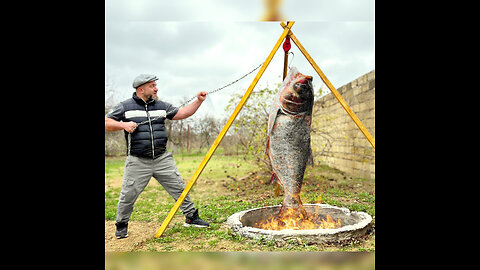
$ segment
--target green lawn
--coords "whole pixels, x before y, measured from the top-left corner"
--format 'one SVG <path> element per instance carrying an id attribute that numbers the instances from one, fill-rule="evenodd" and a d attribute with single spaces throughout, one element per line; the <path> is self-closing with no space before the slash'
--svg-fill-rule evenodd
<path id="1" fill-rule="evenodd" d="M 229 156 L 216 153 L 206 166 L 189 195 L 200 210 L 200 216 L 212 226 L 207 229 L 202 229 L 183 227 L 183 216 L 180 211 L 160 239 L 149 238 L 137 248 L 127 248 L 127 250 L 162 251 L 300 251 L 375 251 L 375 236 L 374 231 L 363 240 L 350 243 L 345 246 L 320 245 L 312 245 L 289 243 L 281 247 L 276 246 L 274 242 L 246 239 L 235 235 L 223 224 L 230 215 L 240 211 L 258 207 L 281 204 L 283 200 L 283 191 L 276 197 L 274 187 L 270 182 L 270 176 L 256 172 L 256 168 L 249 159 L 245 160 L 243 156 Z M 375 217 L 375 179 L 349 178 L 340 171 L 321 165 L 307 168 L 301 193 L 302 203 L 324 203 L 348 208 L 355 211 L 363 211 Z M 131 218 L 131 222 L 151 222 L 159 225 L 165 218 L 175 202 L 153 178 L 137 201 Z M 115 221 L 116 210 L 121 184 L 125 157 L 105 158 L 105 221 Z M 174 159 L 182 176 L 187 183 L 203 159 L 205 154 L 175 155 Z"/>

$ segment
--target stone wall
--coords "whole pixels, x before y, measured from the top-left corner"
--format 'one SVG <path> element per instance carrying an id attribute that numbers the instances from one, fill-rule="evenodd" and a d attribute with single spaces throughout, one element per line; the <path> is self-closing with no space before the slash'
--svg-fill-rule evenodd
<path id="1" fill-rule="evenodd" d="M 312 147 L 316 160 L 329 166 L 340 170 L 353 177 L 371 178 L 375 178 L 375 151 L 369 142 L 357 126 L 330 91 L 327 89 L 329 93 L 316 101 L 315 106 L 312 127 Z M 373 137 L 375 139 L 375 70 L 374 70 L 338 88 L 337 90 Z"/>

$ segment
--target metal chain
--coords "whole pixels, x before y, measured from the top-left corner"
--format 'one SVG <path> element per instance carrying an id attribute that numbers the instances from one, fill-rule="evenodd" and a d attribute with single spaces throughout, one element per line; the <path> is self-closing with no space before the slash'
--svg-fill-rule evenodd
<path id="1" fill-rule="evenodd" d="M 211 94 L 219 91 L 225 88 L 238 82 L 239 81 L 252 73 L 263 65 L 263 63 L 258 66 L 246 74 L 232 82 L 222 87 L 216 89 L 207 93 L 207 94 Z M 127 146 L 128 154 L 126 155 L 130 156 L 131 142 L 131 133 L 128 133 L 128 137 L 127 140 L 128 148 Z M 162 117 L 163 116 L 158 116 L 158 117 L 148 120 L 138 123 L 137 122 L 137 127 L 140 125 L 155 121 Z M 195 96 L 194 96 L 182 104 L 177 108 L 179 108 L 183 107 L 192 101 L 197 97 Z"/>

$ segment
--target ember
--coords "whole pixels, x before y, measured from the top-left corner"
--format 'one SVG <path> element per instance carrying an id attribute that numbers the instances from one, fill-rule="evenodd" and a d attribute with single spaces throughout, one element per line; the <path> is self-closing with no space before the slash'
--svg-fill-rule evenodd
<path id="1" fill-rule="evenodd" d="M 293 209 L 287 209 L 287 211 L 283 213 L 281 217 L 275 216 L 266 219 L 256 223 L 254 227 L 261 229 L 270 230 L 283 230 L 287 229 L 300 230 L 323 229 L 334 229 L 338 228 L 342 226 L 341 220 L 340 218 L 335 221 L 331 216 L 327 214 L 324 219 L 320 214 L 312 213 L 307 213 L 307 218 L 302 215 L 299 216 Z"/>

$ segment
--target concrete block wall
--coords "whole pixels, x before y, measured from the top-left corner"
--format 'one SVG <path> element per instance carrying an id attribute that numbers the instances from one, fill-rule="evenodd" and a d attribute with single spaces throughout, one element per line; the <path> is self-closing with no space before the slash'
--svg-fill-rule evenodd
<path id="1" fill-rule="evenodd" d="M 315 104 L 312 126 L 312 141 L 311 143 L 315 159 L 329 166 L 340 170 L 353 177 L 371 178 L 375 178 L 375 151 L 369 142 L 331 92 L 316 101 Z M 373 137 L 375 139 L 375 69 L 338 88 L 337 90 Z"/>

